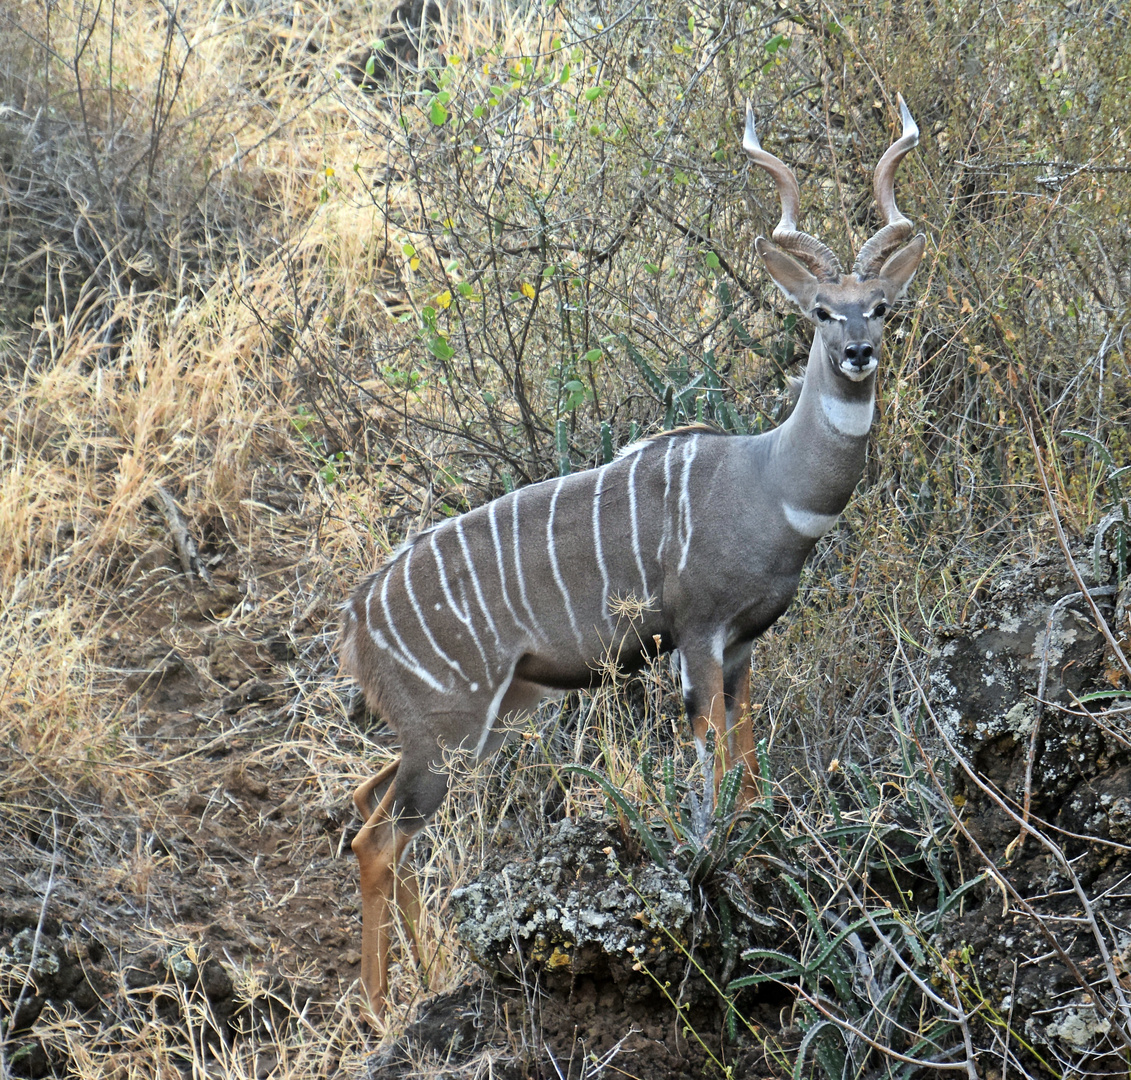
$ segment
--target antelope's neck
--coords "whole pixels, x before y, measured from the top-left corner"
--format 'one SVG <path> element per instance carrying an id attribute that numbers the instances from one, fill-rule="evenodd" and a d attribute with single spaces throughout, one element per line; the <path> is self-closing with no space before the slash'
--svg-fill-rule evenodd
<path id="1" fill-rule="evenodd" d="M 775 479 L 783 500 L 797 509 L 814 514 L 837 514 L 845 507 L 863 472 L 868 437 L 874 413 L 875 375 L 855 384 L 840 378 L 833 372 L 818 336 L 811 351 L 801 394 L 791 415 L 773 434 L 777 440 L 774 456 L 776 462 Z"/>

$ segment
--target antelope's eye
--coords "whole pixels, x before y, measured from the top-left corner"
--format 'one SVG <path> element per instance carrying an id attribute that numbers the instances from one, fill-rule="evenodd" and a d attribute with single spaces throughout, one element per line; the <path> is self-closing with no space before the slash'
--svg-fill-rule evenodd
<path id="1" fill-rule="evenodd" d="M 884 318 L 888 312 L 888 308 L 886 304 L 881 303 L 876 306 L 871 313 L 871 317 L 876 318 Z"/>
<path id="2" fill-rule="evenodd" d="M 814 310 L 814 317 L 820 322 L 825 323 L 830 321 L 832 317 L 829 311 L 821 307 L 819 307 Z"/>

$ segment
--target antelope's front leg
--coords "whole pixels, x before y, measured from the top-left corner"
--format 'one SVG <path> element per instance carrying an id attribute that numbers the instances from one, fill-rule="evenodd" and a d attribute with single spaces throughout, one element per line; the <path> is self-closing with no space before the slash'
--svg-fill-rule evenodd
<path id="1" fill-rule="evenodd" d="M 712 656 L 700 656 L 680 646 L 681 679 L 686 712 L 691 721 L 701 760 L 705 753 L 709 729 L 715 732 L 714 785 L 717 794 L 725 769 L 729 766 L 726 700 L 722 664 Z"/>
<path id="2" fill-rule="evenodd" d="M 750 703 L 751 657 L 750 650 L 747 646 L 743 651 L 741 659 L 727 669 L 724 679 L 726 707 L 727 740 L 725 744 L 726 768 L 730 768 L 734 758 L 740 759 L 745 766 L 741 789 L 738 798 L 738 806 L 743 807 L 750 805 L 758 794 L 757 778 L 758 765 Z"/>

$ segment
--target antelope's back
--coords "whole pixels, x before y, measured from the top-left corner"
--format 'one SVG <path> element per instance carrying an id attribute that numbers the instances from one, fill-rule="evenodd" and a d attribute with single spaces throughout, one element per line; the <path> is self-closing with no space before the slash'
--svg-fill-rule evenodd
<path id="1" fill-rule="evenodd" d="M 523 488 L 415 535 L 359 586 L 345 608 L 341 647 L 342 669 L 359 680 L 371 705 L 396 725 L 398 706 L 428 694 L 491 695 L 515 674 L 561 689 L 593 685 L 596 669 L 608 656 L 631 651 L 634 658 L 657 634 L 670 646 L 674 614 L 665 597 L 689 594 L 680 579 L 710 577 L 730 539 L 709 538 L 711 516 L 703 502 L 712 498 L 741 438 L 699 428 L 664 434 L 629 447 L 611 464 Z"/>

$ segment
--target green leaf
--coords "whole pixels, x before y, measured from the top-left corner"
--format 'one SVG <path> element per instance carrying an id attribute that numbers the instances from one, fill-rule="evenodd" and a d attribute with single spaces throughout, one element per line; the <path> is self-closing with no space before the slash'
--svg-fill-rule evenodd
<path id="1" fill-rule="evenodd" d="M 449 114 L 447 110 L 437 97 L 433 101 L 430 110 L 430 119 L 433 124 L 437 126 L 443 125 L 448 118 Z"/>
<path id="2" fill-rule="evenodd" d="M 600 360 L 603 354 L 601 349 L 594 348 L 587 351 L 584 355 L 583 360 L 588 363 L 592 364 Z"/>
<path id="3" fill-rule="evenodd" d="M 577 379 L 568 380 L 563 386 L 562 391 L 564 396 L 563 407 L 567 412 L 575 411 L 587 398 L 587 389 L 584 383 Z"/>
<path id="4" fill-rule="evenodd" d="M 705 262 L 710 269 L 715 270 L 719 269 L 720 265 L 720 261 L 716 253 L 712 252 L 708 252 L 705 258 Z"/>
<path id="5" fill-rule="evenodd" d="M 454 354 L 454 350 L 444 338 L 440 336 L 436 336 L 429 341 L 428 346 L 431 352 L 441 361 L 448 361 Z"/>
<path id="6" fill-rule="evenodd" d="M 1077 699 L 1084 704 L 1094 701 L 1127 698 L 1131 698 L 1131 690 L 1125 689 L 1112 689 L 1108 690 L 1101 690 L 1082 695 Z"/>
<path id="7" fill-rule="evenodd" d="M 555 445 L 558 456 L 559 477 L 571 474 L 572 467 L 569 455 L 568 434 L 568 426 L 565 420 L 558 420 L 555 431 Z"/>
<path id="8" fill-rule="evenodd" d="M 628 801 L 618 788 L 605 777 L 593 770 L 579 765 L 565 765 L 561 771 L 568 775 L 579 775 L 600 786 L 608 799 L 612 802 L 631 824 L 642 842 L 655 862 L 665 868 L 668 864 L 667 855 L 636 807 Z"/>
<path id="9" fill-rule="evenodd" d="M 1114 463 L 1109 451 L 1103 443 L 1088 433 L 1075 430 L 1064 430 L 1060 434 L 1090 446 L 1110 470 Z"/>
<path id="10" fill-rule="evenodd" d="M 584 93 L 585 99 L 591 102 L 595 100 L 605 93 L 606 89 L 604 86 L 597 85 L 586 89 Z"/>
<path id="11" fill-rule="evenodd" d="M 640 371 L 650 388 L 662 400 L 669 387 L 657 374 L 645 358 L 624 335 L 619 335 L 619 339 L 624 346 L 631 360 Z"/>

